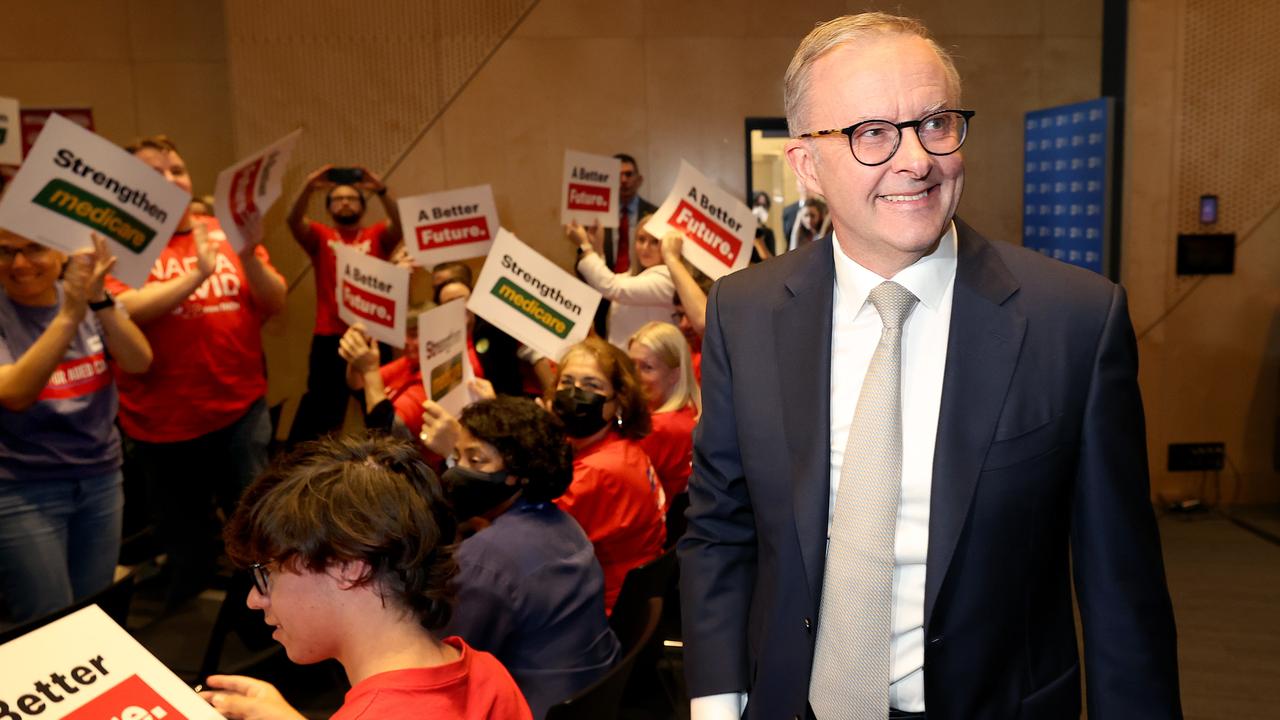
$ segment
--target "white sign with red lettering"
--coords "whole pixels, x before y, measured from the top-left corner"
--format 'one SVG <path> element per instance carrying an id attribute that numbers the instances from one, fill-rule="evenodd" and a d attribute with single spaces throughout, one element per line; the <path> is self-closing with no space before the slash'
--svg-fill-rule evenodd
<path id="1" fill-rule="evenodd" d="M 249 215 L 264 216 L 281 194 L 283 177 L 291 154 L 302 131 L 300 128 L 219 173 L 215 187 L 215 216 L 221 225 L 231 246 L 238 252 L 245 246 L 243 229 Z"/>
<path id="2" fill-rule="evenodd" d="M 0 165 L 20 165 L 22 161 L 22 141 L 20 129 L 20 108 L 18 100 L 12 98 L 0 97 Z"/>
<path id="3" fill-rule="evenodd" d="M 469 387 L 474 373 L 468 354 L 465 302 L 459 299 L 421 313 L 418 320 L 418 337 L 421 374 L 427 397 L 456 417 L 468 405 L 478 399 Z"/>
<path id="4" fill-rule="evenodd" d="M 692 264 L 713 279 L 746 267 L 750 260 L 757 223 L 750 209 L 734 195 L 715 184 L 686 161 L 682 161 L 674 186 L 664 202 L 644 228 L 651 234 L 660 237 L 671 229 L 682 231 L 686 237 L 682 245 L 682 254 Z"/>
<path id="5" fill-rule="evenodd" d="M 621 168 L 621 161 L 615 158 L 566 150 L 564 162 L 564 179 L 562 185 L 561 218 L 562 225 L 574 222 L 587 226 L 597 223 L 604 228 L 617 228 L 619 223 L 619 187 Z"/>
<path id="6" fill-rule="evenodd" d="M 91 605 L 0 646 L 0 718 L 79 720 L 131 719 L 136 720 L 215 720 L 223 717 L 97 606 Z"/>
<path id="7" fill-rule="evenodd" d="M 564 351 L 587 336 L 601 298 L 600 293 L 568 273 L 505 230 L 500 230 L 467 303 L 468 309 L 542 355 L 559 360 Z"/>
<path id="8" fill-rule="evenodd" d="M 350 246 L 335 243 L 337 281 L 335 290 L 339 316 L 347 324 L 362 323 L 370 337 L 395 347 L 404 347 L 406 335 L 406 316 L 408 304 L 410 273 L 408 269 L 367 255 Z"/>
<path id="9" fill-rule="evenodd" d="M 405 244 L 408 251 L 419 266 L 429 268 L 440 263 L 486 256 L 499 229 L 498 216 L 491 185 L 476 186 L 404 198 L 398 201 L 401 225 L 405 232 Z"/>
<path id="10" fill-rule="evenodd" d="M 190 201 L 190 194 L 167 180 L 147 164 L 106 139 L 57 114 L 51 114 L 0 202 L 0 226 L 36 242 L 68 253 L 92 246 L 91 231 L 103 235 L 118 262 L 112 274 L 131 286 L 139 287 L 145 282 L 157 257 L 169 242 Z"/>

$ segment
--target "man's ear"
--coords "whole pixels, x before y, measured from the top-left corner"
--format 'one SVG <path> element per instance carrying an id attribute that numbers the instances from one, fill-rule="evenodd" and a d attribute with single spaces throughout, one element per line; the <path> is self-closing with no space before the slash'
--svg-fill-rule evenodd
<path id="1" fill-rule="evenodd" d="M 360 581 L 370 576 L 371 569 L 367 561 L 361 560 L 346 560 L 330 566 L 329 573 L 337 580 L 340 589 L 347 590 L 357 586 Z"/>
<path id="2" fill-rule="evenodd" d="M 821 195 L 825 197 L 818 179 L 816 167 L 818 159 L 811 140 L 807 139 L 791 139 L 784 145 L 784 153 L 787 160 L 797 178 L 804 186 L 810 195 Z"/>

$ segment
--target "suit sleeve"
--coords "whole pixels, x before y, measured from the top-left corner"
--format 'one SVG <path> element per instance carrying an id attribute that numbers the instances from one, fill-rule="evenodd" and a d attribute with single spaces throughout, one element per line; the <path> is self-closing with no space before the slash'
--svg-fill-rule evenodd
<path id="1" fill-rule="evenodd" d="M 1137 349 L 1124 291 L 1116 285 L 1097 349 L 1085 409 L 1072 521 L 1072 549 L 1076 588 L 1083 628 L 1089 718 L 1181 718 L 1177 672 L 1176 635 L 1156 525 L 1150 503 L 1144 419 L 1137 379 Z"/>
<path id="2" fill-rule="evenodd" d="M 690 698 L 749 690 L 748 616 L 757 563 L 755 519 L 742 466 L 734 407 L 732 367 L 723 330 L 720 297 L 721 283 L 716 283 L 708 299 L 707 331 L 703 345 L 703 413 L 694 435 L 693 471 L 689 484 L 688 528 L 679 543 L 686 673 Z"/>

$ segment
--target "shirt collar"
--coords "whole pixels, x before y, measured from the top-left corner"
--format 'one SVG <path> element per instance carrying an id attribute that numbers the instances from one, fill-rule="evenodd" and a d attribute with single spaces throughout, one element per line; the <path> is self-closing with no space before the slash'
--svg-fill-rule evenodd
<path id="1" fill-rule="evenodd" d="M 640 197 L 637 192 L 629 201 L 623 205 L 623 211 L 630 215 L 635 215 L 638 211 Z"/>
<path id="2" fill-rule="evenodd" d="M 947 289 L 954 278 L 957 262 L 957 236 L 954 222 L 949 220 L 947 229 L 941 238 L 935 250 L 899 272 L 891 279 L 914 294 L 924 306 L 932 310 L 937 310 Z M 832 237 L 832 246 L 835 262 L 836 286 L 841 305 L 854 308 L 855 313 L 863 307 L 871 290 L 886 280 L 881 276 L 857 263 L 843 252 L 833 232 Z"/>

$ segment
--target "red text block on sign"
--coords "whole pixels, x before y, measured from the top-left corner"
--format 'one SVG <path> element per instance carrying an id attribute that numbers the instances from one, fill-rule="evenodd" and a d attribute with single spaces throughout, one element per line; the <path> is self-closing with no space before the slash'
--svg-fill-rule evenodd
<path id="1" fill-rule="evenodd" d="M 383 326 L 395 326 L 395 302 L 391 299 L 371 293 L 344 279 L 342 293 L 343 304 L 352 312 L 360 317 Z"/>
<path id="2" fill-rule="evenodd" d="M 569 183 L 568 207 L 572 210 L 597 211 L 605 211 L 609 209 L 610 188 L 576 183 Z"/>
<path id="3" fill-rule="evenodd" d="M 742 249 L 742 243 L 737 237 L 709 218 L 697 208 L 682 199 L 667 224 L 682 231 L 696 244 L 702 248 L 727 267 L 732 267 Z"/>
<path id="4" fill-rule="evenodd" d="M 64 716 L 64 720 L 109 720 L 113 719 L 146 720 L 186 720 L 185 716 L 176 710 L 137 675 L 132 675 L 100 696 L 74 711 Z"/>
<path id="5" fill-rule="evenodd" d="M 481 216 L 442 223 L 418 226 L 415 230 L 419 249 L 424 251 L 475 242 L 485 242 L 493 239 L 485 217 Z"/>

